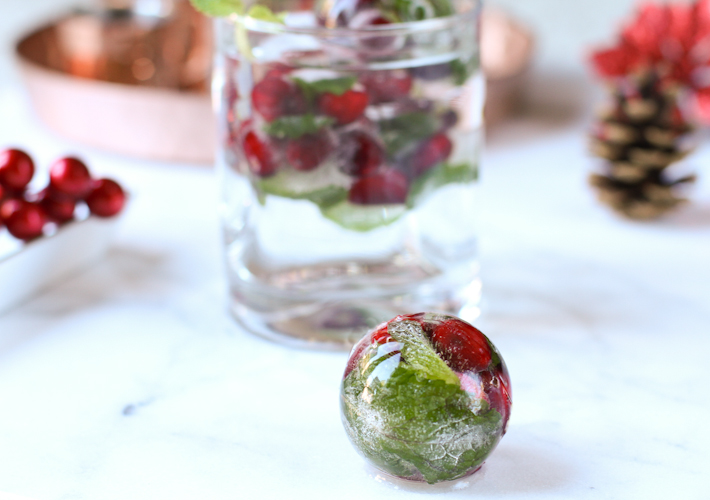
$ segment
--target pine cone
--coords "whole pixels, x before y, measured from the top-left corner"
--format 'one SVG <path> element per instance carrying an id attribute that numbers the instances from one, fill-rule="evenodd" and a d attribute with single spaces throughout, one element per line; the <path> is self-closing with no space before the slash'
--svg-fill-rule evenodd
<path id="1" fill-rule="evenodd" d="M 602 114 L 592 134 L 591 149 L 593 154 L 606 160 L 603 173 L 590 175 L 590 182 L 597 190 L 599 200 L 610 206 L 616 211 L 632 219 L 650 219 L 658 217 L 687 200 L 676 192 L 679 184 L 694 182 L 695 176 L 689 176 L 674 180 L 668 179 L 665 170 L 688 154 L 680 145 L 684 136 L 691 132 L 691 128 L 683 118 L 678 108 L 675 94 L 667 90 L 662 90 L 657 77 L 651 72 L 640 77 L 628 79 L 622 87 L 613 90 L 613 106 Z"/>

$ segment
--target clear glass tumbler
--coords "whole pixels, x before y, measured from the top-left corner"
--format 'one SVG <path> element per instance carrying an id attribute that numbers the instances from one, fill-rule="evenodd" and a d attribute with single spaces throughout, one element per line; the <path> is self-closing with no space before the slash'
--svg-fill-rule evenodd
<path id="1" fill-rule="evenodd" d="M 463 0 L 455 3 L 455 15 L 405 23 L 376 25 L 359 29 L 319 27 L 312 11 L 287 13 L 282 23 L 242 16 L 216 20 L 217 53 L 213 87 L 221 134 L 220 164 L 222 195 L 222 213 L 232 312 L 239 322 L 254 333 L 294 345 L 342 349 L 357 341 L 369 328 L 398 314 L 431 311 L 453 313 L 472 321 L 478 313 L 479 287 L 476 233 L 478 160 L 481 141 L 484 82 L 479 63 L 479 0 Z"/>

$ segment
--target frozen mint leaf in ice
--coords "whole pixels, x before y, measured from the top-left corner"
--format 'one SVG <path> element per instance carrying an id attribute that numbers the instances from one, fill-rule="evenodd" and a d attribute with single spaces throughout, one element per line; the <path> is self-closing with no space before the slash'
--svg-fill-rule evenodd
<path id="1" fill-rule="evenodd" d="M 331 93 L 340 96 L 352 88 L 357 79 L 354 77 L 342 77 L 338 78 L 317 80 L 309 82 L 299 78 L 294 78 L 294 81 L 301 87 L 305 94 L 310 95 L 325 93 Z"/>
<path id="2" fill-rule="evenodd" d="M 368 384 L 364 375 L 357 369 L 353 370 L 344 381 L 341 402 L 347 431 L 356 446 L 375 466 L 399 477 L 420 477 L 431 484 L 462 477 L 481 464 L 497 444 L 502 420 L 500 413 L 490 408 L 476 415 L 471 410 L 471 398 L 459 386 L 423 376 L 419 370 L 406 363 L 403 352 L 402 361 L 385 382 L 376 379 Z"/>
<path id="3" fill-rule="evenodd" d="M 388 326 L 388 333 L 398 342 L 403 343 L 402 354 L 404 359 L 412 368 L 419 371 L 428 378 L 441 380 L 447 383 L 457 386 L 461 383 L 456 375 L 439 356 L 425 334 L 420 323 L 414 320 L 392 321 Z"/>
<path id="4" fill-rule="evenodd" d="M 329 207 L 321 207 L 321 211 L 324 217 L 347 229 L 361 232 L 365 232 L 396 222 L 406 211 L 405 205 L 365 205 L 353 204 L 346 200 L 342 201 Z"/>
<path id="5" fill-rule="evenodd" d="M 378 124 L 380 129 L 380 135 L 384 143 L 388 155 L 392 156 L 403 150 L 413 147 L 419 142 L 434 134 L 437 130 L 439 126 L 438 120 L 431 113 L 418 111 L 402 114 L 390 119 L 380 121 Z"/>
<path id="6" fill-rule="evenodd" d="M 340 173 L 333 165 L 327 164 L 309 172 L 302 172 L 290 170 L 284 170 L 273 176 L 256 180 L 255 185 L 258 193 L 269 194 L 292 199 L 303 200 L 309 200 L 324 209 L 345 200 L 347 193 L 346 187 L 350 181 L 348 177 Z"/>
<path id="7" fill-rule="evenodd" d="M 314 134 L 323 128 L 333 124 L 334 120 L 330 117 L 316 116 L 309 114 L 303 115 L 281 117 L 266 125 L 264 129 L 266 133 L 280 139 L 296 139 L 307 134 Z"/>

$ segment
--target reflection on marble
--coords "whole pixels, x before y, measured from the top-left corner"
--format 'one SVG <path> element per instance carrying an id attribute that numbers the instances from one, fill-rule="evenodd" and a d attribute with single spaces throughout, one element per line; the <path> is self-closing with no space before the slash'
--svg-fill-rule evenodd
<path id="1" fill-rule="evenodd" d="M 246 334 L 227 317 L 214 175 L 206 169 L 132 161 L 79 149 L 99 171 L 120 178 L 136 195 L 108 257 L 99 264 L 0 317 L 0 490 L 40 500 L 197 498 L 215 500 L 233 498 L 411 498 L 412 488 L 377 479 L 352 449 L 340 424 L 337 393 L 347 353 L 318 353 L 289 349 Z M 484 314 L 478 326 L 498 345 L 511 370 L 514 404 L 508 433 L 480 472 L 449 491 L 432 491 L 448 498 L 571 499 L 708 498 L 710 343 L 710 221 L 706 213 L 710 191 L 706 180 L 698 186 L 698 204 L 664 222 L 640 224 L 619 220 L 595 203 L 584 181 L 591 161 L 584 156 L 584 138 L 579 123 L 560 130 L 529 119 L 499 133 L 486 155 L 483 183 Z M 0 132 L 7 142 L 31 146 L 41 163 L 77 148 L 46 134 L 26 112 L 20 93 L 0 89 L 0 106 L 15 118 L 0 124 Z M 695 159 L 698 164 L 708 163 L 710 149 L 704 148 Z M 536 141 L 517 141 L 526 129 L 536 134 Z"/>

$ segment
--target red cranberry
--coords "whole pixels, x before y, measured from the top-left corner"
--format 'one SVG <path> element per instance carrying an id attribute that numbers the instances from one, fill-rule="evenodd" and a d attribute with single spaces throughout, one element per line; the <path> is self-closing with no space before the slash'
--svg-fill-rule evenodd
<path id="1" fill-rule="evenodd" d="M 300 89 L 295 85 L 277 76 L 267 76 L 254 86 L 252 93 L 252 103 L 257 112 L 263 116 L 266 121 L 272 121 L 282 116 L 298 114 L 304 113 L 307 109 L 306 101 Z"/>
<path id="2" fill-rule="evenodd" d="M 50 187 L 57 193 L 75 199 L 83 199 L 90 191 L 92 187 L 92 180 L 88 169 L 84 163 L 80 160 L 75 158 L 61 158 L 53 163 L 50 168 Z"/>
<path id="3" fill-rule="evenodd" d="M 342 141 L 346 144 L 345 149 L 352 148 L 351 156 L 345 160 L 346 162 L 341 169 L 346 173 L 353 176 L 361 176 L 373 173 L 381 165 L 384 160 L 384 150 L 374 137 L 367 133 L 360 131 L 355 131 Z"/>
<path id="4" fill-rule="evenodd" d="M 394 169 L 386 169 L 358 179 L 351 187 L 348 198 L 351 203 L 366 205 L 383 204 L 396 204 L 405 202 L 408 194 L 408 182 L 404 174 Z"/>
<path id="5" fill-rule="evenodd" d="M 30 156 L 21 150 L 13 149 L 8 149 L 0 152 L 0 183 L 11 190 L 23 190 L 30 182 L 34 174 L 34 164 Z"/>
<path id="6" fill-rule="evenodd" d="M 368 72 L 360 78 L 360 82 L 365 86 L 371 102 L 376 104 L 378 103 L 391 102 L 407 96 L 411 90 L 412 84 L 412 78 L 406 71 L 400 70 L 398 71 L 378 71 Z"/>
<path id="7" fill-rule="evenodd" d="M 11 216 L 16 210 L 20 208 L 24 200 L 20 198 L 10 198 L 3 201 L 0 205 L 0 218 L 3 222 Z"/>
<path id="8" fill-rule="evenodd" d="M 38 194 L 37 201 L 49 218 L 58 223 L 63 223 L 73 219 L 76 205 L 76 201 L 66 197 L 53 195 L 52 189 L 46 188 Z"/>
<path id="9" fill-rule="evenodd" d="M 332 145 L 327 135 L 321 133 L 319 134 L 308 134 L 296 139 L 290 140 L 287 146 L 286 153 L 287 159 L 294 169 L 301 171 L 308 171 L 316 168 L 329 156 L 332 151 Z"/>
<path id="10" fill-rule="evenodd" d="M 371 343 L 383 344 L 388 342 L 392 340 L 392 336 L 388 333 L 388 329 L 387 327 L 388 323 L 386 323 L 381 325 L 374 331 L 370 334 Z"/>
<path id="11" fill-rule="evenodd" d="M 47 221 L 47 216 L 39 205 L 23 200 L 9 200 L 4 203 L 0 209 L 4 223 L 10 233 L 16 238 L 27 241 L 33 239 L 42 235 L 43 228 Z"/>
<path id="12" fill-rule="evenodd" d="M 510 415 L 511 411 L 512 401 L 511 386 L 508 371 L 503 364 L 501 368 L 493 371 L 483 371 L 478 373 L 484 388 L 500 386 L 500 390 L 493 390 L 487 391 L 489 406 L 501 414 L 503 423 L 503 432 L 505 433 Z"/>
<path id="13" fill-rule="evenodd" d="M 295 68 L 292 66 L 279 62 L 275 62 L 268 65 L 267 70 L 268 68 L 265 78 L 274 77 L 282 77 L 292 72 Z"/>
<path id="14" fill-rule="evenodd" d="M 110 179 L 99 179 L 95 184 L 92 190 L 86 198 L 86 202 L 92 214 L 101 217 L 110 217 L 119 213 L 123 208 L 125 204 L 125 193 L 119 184 Z"/>
<path id="15" fill-rule="evenodd" d="M 428 139 L 419 146 L 411 158 L 410 164 L 410 168 L 415 177 L 422 174 L 431 168 L 447 159 L 451 153 L 453 145 L 450 139 L 444 133 L 438 133 Z"/>
<path id="16" fill-rule="evenodd" d="M 365 92 L 354 90 L 348 90 L 341 95 L 337 95 L 332 93 L 324 93 L 319 100 L 319 107 L 323 113 L 334 118 L 341 125 L 350 123 L 362 116 L 369 102 L 368 96 Z"/>
<path id="17" fill-rule="evenodd" d="M 431 341 L 440 354 L 448 363 L 452 369 L 461 372 L 471 370 L 480 371 L 489 367 L 492 358 L 490 347 L 486 338 L 480 331 L 468 323 L 455 319 L 451 319 L 444 322 L 436 327 L 431 335 Z"/>
<path id="18" fill-rule="evenodd" d="M 243 151 L 246 157 L 249 168 L 252 173 L 260 177 L 267 177 L 275 174 L 277 169 L 277 165 L 272 152 L 268 144 L 264 143 L 252 130 L 244 136 L 243 143 Z"/>

